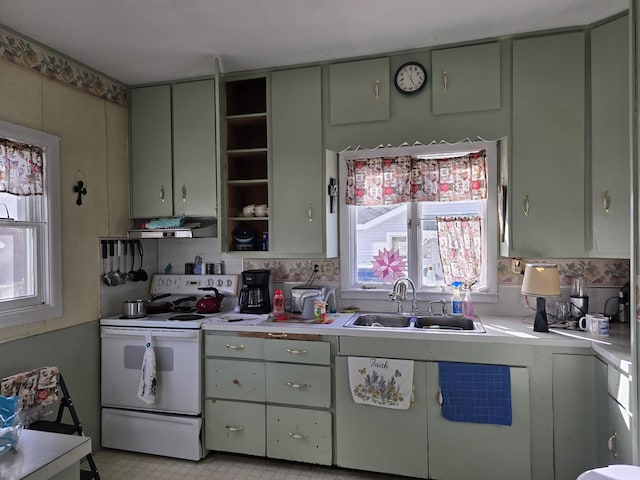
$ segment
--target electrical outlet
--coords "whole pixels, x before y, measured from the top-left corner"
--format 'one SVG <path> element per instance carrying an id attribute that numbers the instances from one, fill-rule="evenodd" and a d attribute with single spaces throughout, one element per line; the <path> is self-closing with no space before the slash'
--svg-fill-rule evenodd
<path id="1" fill-rule="evenodd" d="M 524 263 L 522 259 L 523 258 L 514 258 L 512 259 L 511 260 L 511 272 L 515 274 L 522 274 L 524 270 Z"/>

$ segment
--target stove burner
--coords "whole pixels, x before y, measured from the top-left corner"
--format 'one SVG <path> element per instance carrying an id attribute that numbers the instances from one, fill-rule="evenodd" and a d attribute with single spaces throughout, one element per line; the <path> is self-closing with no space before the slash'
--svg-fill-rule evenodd
<path id="1" fill-rule="evenodd" d="M 141 316 L 127 316 L 123 315 L 117 318 L 120 318 L 118 319 L 136 320 L 143 319 L 147 318 L 147 315 Z"/>
<path id="2" fill-rule="evenodd" d="M 192 320 L 196 320 L 205 318 L 205 316 L 204 315 L 192 314 L 177 314 L 179 315 L 174 315 L 168 318 L 168 320 L 188 321 Z"/>

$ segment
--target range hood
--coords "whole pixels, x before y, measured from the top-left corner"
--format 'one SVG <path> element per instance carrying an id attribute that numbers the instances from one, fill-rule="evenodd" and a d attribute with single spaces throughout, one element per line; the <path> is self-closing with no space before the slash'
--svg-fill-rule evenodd
<path id="1" fill-rule="evenodd" d="M 179 226 L 174 227 L 156 228 L 146 228 L 142 227 L 146 222 L 137 220 L 133 223 L 137 224 L 129 232 L 129 238 L 140 239 L 178 238 L 207 238 L 217 237 L 217 224 L 216 219 L 208 218 L 201 221 L 196 221 L 196 219 L 190 219 L 186 221 Z"/>

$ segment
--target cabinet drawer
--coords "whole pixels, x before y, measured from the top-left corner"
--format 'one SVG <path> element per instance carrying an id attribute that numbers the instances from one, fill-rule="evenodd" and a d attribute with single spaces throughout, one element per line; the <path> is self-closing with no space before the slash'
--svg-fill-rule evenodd
<path id="1" fill-rule="evenodd" d="M 332 464 L 332 440 L 331 413 L 324 411 L 318 411 L 284 407 L 267 406 L 267 456 L 275 458 L 328 465 Z"/>
<path id="2" fill-rule="evenodd" d="M 271 361 L 277 361 L 293 363 L 299 363 L 325 365 L 330 365 L 330 343 L 311 341 L 283 340 L 276 341 L 267 341 L 264 347 L 265 355 L 265 359 Z"/>
<path id="3" fill-rule="evenodd" d="M 328 408 L 331 404 L 331 367 L 273 363 L 266 363 L 266 396 L 267 402 L 280 403 Z"/>
<path id="4" fill-rule="evenodd" d="M 264 339 L 257 338 L 217 335 L 207 334 L 205 337 L 205 356 L 211 356 L 241 358 L 251 358 L 262 359 L 264 355 Z"/>
<path id="5" fill-rule="evenodd" d="M 628 410 L 630 409 L 630 381 L 629 377 L 609 364 L 607 373 L 608 381 L 608 392 L 618 403 Z"/>
<path id="6" fill-rule="evenodd" d="M 265 402 L 265 371 L 263 362 L 242 361 L 218 359 L 207 359 L 205 363 L 205 393 L 207 397 L 257 401 Z"/>
<path id="7" fill-rule="evenodd" d="M 265 405 L 247 403 L 207 400 L 205 406 L 205 445 L 207 449 L 261 456 L 265 456 Z"/>

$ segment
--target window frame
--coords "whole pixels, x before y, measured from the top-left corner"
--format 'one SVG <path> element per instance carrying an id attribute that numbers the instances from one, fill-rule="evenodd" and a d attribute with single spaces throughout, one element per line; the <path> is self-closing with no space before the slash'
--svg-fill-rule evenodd
<path id="1" fill-rule="evenodd" d="M 466 141 L 454 144 L 442 143 L 438 144 L 406 146 L 365 150 L 343 151 L 339 157 L 339 184 L 346 185 L 346 159 L 378 156 L 419 155 L 441 155 L 449 153 L 462 154 L 487 149 L 487 216 L 486 220 L 487 230 L 486 240 L 487 250 L 487 265 L 482 267 L 487 271 L 487 289 L 483 291 L 473 291 L 473 300 L 485 303 L 496 303 L 498 296 L 497 273 L 497 263 L 500 246 L 498 232 L 498 203 L 497 194 L 500 163 L 498 141 L 481 141 L 473 142 Z M 376 285 L 354 286 L 351 280 L 356 278 L 357 258 L 355 250 L 356 244 L 351 239 L 355 238 L 356 225 L 351 219 L 345 195 L 339 197 L 341 285 L 341 295 L 342 299 L 365 300 L 388 300 L 389 287 Z M 437 300 L 451 294 L 450 287 L 420 289 L 417 262 L 409 265 L 408 275 L 416 285 L 418 299 L 426 301 Z M 411 221 L 408 231 L 408 250 L 414 250 L 418 238 L 419 221 Z M 409 206 L 410 219 L 418 220 L 418 203 Z"/>
<path id="2" fill-rule="evenodd" d="M 43 147 L 45 157 L 44 161 L 43 186 L 44 191 L 42 211 L 46 217 L 42 225 L 41 238 L 37 247 L 40 260 L 36 268 L 38 294 L 27 303 L 23 299 L 0 302 L 0 328 L 10 327 L 55 318 L 62 317 L 61 233 L 60 206 L 60 180 L 59 137 L 48 133 L 0 120 L 0 136 Z M 0 222 L 16 226 L 15 222 L 4 221 L 0 218 Z M 25 228 L 34 226 L 32 222 L 24 222 Z"/>

